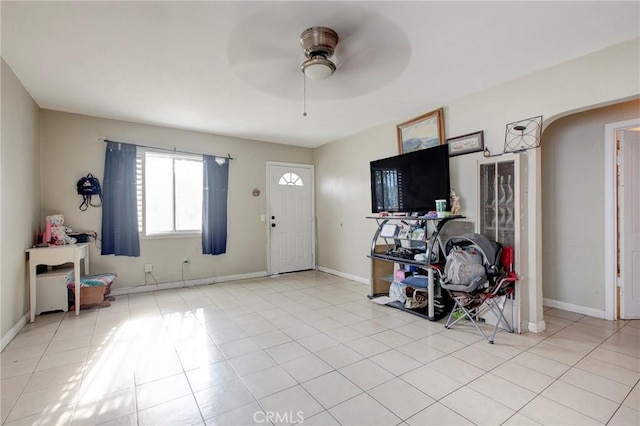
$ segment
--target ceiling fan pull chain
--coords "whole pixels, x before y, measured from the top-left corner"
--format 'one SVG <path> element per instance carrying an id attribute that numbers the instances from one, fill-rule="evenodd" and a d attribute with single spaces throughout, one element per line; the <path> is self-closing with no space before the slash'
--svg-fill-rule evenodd
<path id="1" fill-rule="evenodd" d="M 303 114 L 301 114 L 305 117 L 307 116 L 306 107 L 306 77 L 304 73 L 302 73 L 303 77 Z"/>

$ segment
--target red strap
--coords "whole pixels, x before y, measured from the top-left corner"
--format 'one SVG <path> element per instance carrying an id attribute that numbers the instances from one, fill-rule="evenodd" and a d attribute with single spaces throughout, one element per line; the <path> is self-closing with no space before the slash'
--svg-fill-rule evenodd
<path id="1" fill-rule="evenodd" d="M 514 251 L 513 247 L 509 246 L 504 246 L 502 250 L 500 261 L 501 265 L 506 271 L 510 272 L 513 270 L 514 260 Z"/>

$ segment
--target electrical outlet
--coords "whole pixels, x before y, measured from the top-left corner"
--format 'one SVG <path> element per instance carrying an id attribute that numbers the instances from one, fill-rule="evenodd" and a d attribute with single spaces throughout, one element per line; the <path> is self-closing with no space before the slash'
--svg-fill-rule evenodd
<path id="1" fill-rule="evenodd" d="M 151 273 L 153 268 L 152 264 L 150 263 L 145 263 L 144 265 L 144 269 L 145 273 Z"/>

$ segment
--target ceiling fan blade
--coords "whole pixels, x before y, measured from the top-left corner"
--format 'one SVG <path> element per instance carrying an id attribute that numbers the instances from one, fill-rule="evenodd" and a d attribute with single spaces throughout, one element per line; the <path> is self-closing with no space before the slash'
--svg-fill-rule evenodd
<path id="1" fill-rule="evenodd" d="M 275 2 L 249 17 L 238 26 L 229 37 L 227 57 L 234 72 L 249 85 L 261 91 L 280 98 L 297 99 L 302 97 L 304 79 L 300 66 L 305 59 L 300 41 L 301 34 L 310 27 L 325 26 L 337 32 L 339 38 L 334 55 L 330 58 L 337 66 L 336 72 L 329 78 L 319 81 L 307 80 L 307 95 L 316 100 L 328 100 L 354 97 L 374 91 L 389 83 L 405 69 L 410 57 L 411 47 L 404 31 L 378 9 L 366 7 L 360 4 L 335 2 L 330 9 L 322 2 Z"/>
<path id="2" fill-rule="evenodd" d="M 302 93 L 303 75 L 298 65 L 290 60 L 281 60 L 270 58 L 263 58 L 262 61 L 236 63 L 234 70 L 237 76 L 251 86 L 259 90 L 273 95 L 280 98 L 289 99 L 296 97 L 298 93 Z"/>
<path id="3" fill-rule="evenodd" d="M 290 57 L 294 62 L 300 51 L 299 45 L 288 46 L 268 41 L 270 40 L 261 39 L 256 33 L 255 38 L 246 41 L 230 40 L 227 56 L 230 64 L 235 64 L 239 63 L 260 61 L 269 58 L 274 58 L 278 60 L 285 60 Z"/>

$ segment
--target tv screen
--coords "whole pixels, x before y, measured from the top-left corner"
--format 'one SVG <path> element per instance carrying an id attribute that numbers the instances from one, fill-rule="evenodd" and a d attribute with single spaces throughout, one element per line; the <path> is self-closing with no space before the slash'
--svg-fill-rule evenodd
<path id="1" fill-rule="evenodd" d="M 449 157 L 447 144 L 433 147 L 370 162 L 372 213 L 386 212 L 396 212 L 423 213 L 436 210 L 435 199 L 447 199 L 447 210 L 450 209 L 449 195 L 450 191 Z"/>

